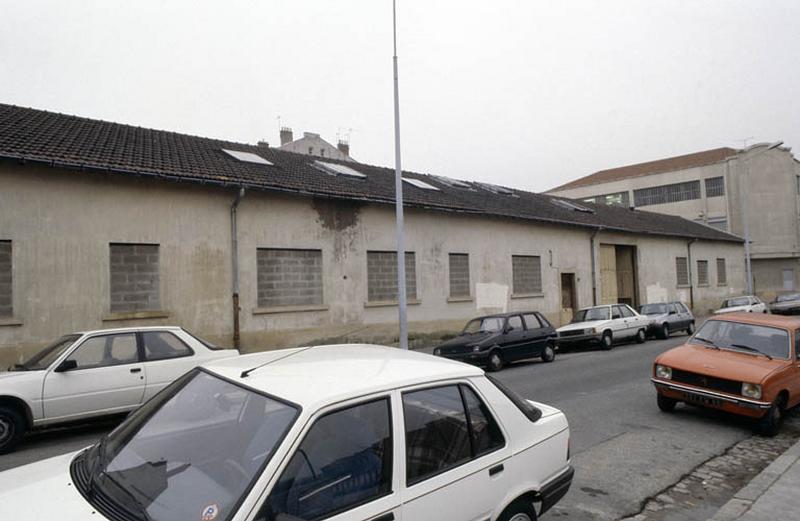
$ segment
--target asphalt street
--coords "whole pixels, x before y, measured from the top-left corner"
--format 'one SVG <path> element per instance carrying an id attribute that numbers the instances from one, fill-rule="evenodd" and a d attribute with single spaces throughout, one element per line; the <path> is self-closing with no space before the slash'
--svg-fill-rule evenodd
<path id="1" fill-rule="evenodd" d="M 685 341 L 686 335 L 676 335 L 666 340 L 616 346 L 612 351 L 590 351 L 559 354 L 555 362 L 548 364 L 537 361 L 516 363 L 496 375 L 525 397 L 557 406 L 567 414 L 571 428 L 571 444 L 576 476 L 570 493 L 544 518 L 551 519 L 563 517 L 572 521 L 617 519 L 638 512 L 647 498 L 658 493 L 707 460 L 722 453 L 733 444 L 753 435 L 750 424 L 737 418 L 682 406 L 672 414 L 663 414 L 656 408 L 654 391 L 649 381 L 652 362 L 658 354 Z M 62 429 L 39 432 L 29 436 L 14 453 L 0 456 L 0 471 L 49 457 L 77 450 L 91 444 L 116 424 L 117 420 Z"/>

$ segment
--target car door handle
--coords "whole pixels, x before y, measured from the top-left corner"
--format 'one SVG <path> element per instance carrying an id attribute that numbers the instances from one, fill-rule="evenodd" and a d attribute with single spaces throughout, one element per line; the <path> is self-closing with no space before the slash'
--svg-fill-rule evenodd
<path id="1" fill-rule="evenodd" d="M 489 476 L 493 476 L 504 471 L 504 466 L 501 464 L 500 464 L 489 469 Z"/>
<path id="2" fill-rule="evenodd" d="M 389 513 L 388 513 L 373 519 L 370 521 L 394 521 L 395 517 L 393 513 L 391 512 Z"/>
<path id="3" fill-rule="evenodd" d="M 130 373 L 139 373 L 143 370 L 140 368 L 131 368 L 130 371 Z"/>

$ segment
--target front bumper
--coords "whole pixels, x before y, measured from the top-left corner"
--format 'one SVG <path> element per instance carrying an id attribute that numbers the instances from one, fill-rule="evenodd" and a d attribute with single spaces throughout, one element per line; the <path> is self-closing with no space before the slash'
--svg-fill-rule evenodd
<path id="1" fill-rule="evenodd" d="M 766 402 L 695 387 L 680 383 L 659 379 L 654 377 L 650 379 L 657 391 L 665 396 L 684 402 L 709 408 L 722 410 L 736 414 L 757 418 L 763 416 L 766 410 L 772 406 L 771 402 Z"/>
<path id="2" fill-rule="evenodd" d="M 488 350 L 486 351 L 478 351 L 476 352 L 472 351 L 456 353 L 450 353 L 444 354 L 440 353 L 435 355 L 440 357 L 463 362 L 478 365 L 483 365 L 487 363 L 488 359 Z"/>
<path id="3" fill-rule="evenodd" d="M 558 343 L 560 346 L 581 344 L 595 344 L 600 343 L 602 335 L 597 333 L 589 334 L 573 335 L 563 336 L 559 335 L 558 339 Z"/>
<path id="4" fill-rule="evenodd" d="M 567 493 L 571 485 L 574 475 L 574 469 L 570 464 L 565 471 L 551 480 L 543 485 L 539 493 L 537 499 L 541 501 L 541 509 L 539 513 L 540 516 L 550 509 L 553 506 Z"/>

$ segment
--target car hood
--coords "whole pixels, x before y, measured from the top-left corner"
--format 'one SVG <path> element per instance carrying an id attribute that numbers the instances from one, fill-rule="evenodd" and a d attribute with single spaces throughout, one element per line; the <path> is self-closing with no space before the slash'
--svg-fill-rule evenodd
<path id="1" fill-rule="evenodd" d="M 0 472 L 0 503 L 2 507 L 4 519 L 23 519 L 27 521 L 49 521 L 56 518 L 62 521 L 85 521 L 91 519 L 98 521 L 108 519 L 96 512 L 75 487 L 69 473 L 70 462 L 76 453 L 70 453 L 9 470 Z"/>
<path id="2" fill-rule="evenodd" d="M 609 322 L 609 320 L 596 320 L 594 321 L 589 321 L 573 323 L 568 324 L 557 329 L 557 332 L 571 331 L 575 330 L 588 329 L 596 327 L 601 327 Z"/>
<path id="3" fill-rule="evenodd" d="M 45 371 L 7 371 L 5 372 L 0 372 L 0 388 L 10 386 L 17 386 L 23 383 L 27 383 L 33 381 L 41 382 L 44 372 Z"/>
<path id="4" fill-rule="evenodd" d="M 663 353 L 656 359 L 656 363 L 682 370 L 731 380 L 754 383 L 762 382 L 769 374 L 787 364 L 786 360 L 775 359 L 771 360 L 759 355 L 743 353 L 723 349 L 719 350 L 692 344 L 686 344 Z"/>
<path id="5" fill-rule="evenodd" d="M 460 335 L 445 342 L 441 343 L 438 347 L 443 348 L 464 346 L 468 344 L 480 344 L 500 336 L 500 332 L 488 333 L 464 334 Z"/>
<path id="6" fill-rule="evenodd" d="M 743 311 L 747 311 L 750 309 L 751 305 L 745 305 L 743 306 L 738 306 L 722 308 L 718 309 L 713 313 L 717 314 L 734 312 Z"/>
<path id="7" fill-rule="evenodd" d="M 769 304 L 770 308 L 775 309 L 788 309 L 796 307 L 800 307 L 800 301 L 785 301 L 783 302 L 774 302 Z"/>

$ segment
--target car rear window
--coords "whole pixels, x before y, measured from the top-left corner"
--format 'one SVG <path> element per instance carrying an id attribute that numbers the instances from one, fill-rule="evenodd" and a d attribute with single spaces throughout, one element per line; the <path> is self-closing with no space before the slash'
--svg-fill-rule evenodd
<path id="1" fill-rule="evenodd" d="M 542 417 L 542 411 L 520 396 L 496 378 L 486 373 L 486 378 L 500 390 L 531 422 L 535 422 Z"/>

